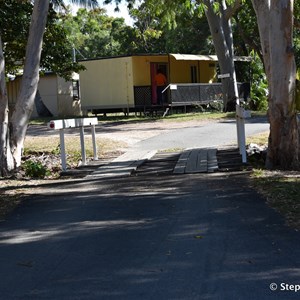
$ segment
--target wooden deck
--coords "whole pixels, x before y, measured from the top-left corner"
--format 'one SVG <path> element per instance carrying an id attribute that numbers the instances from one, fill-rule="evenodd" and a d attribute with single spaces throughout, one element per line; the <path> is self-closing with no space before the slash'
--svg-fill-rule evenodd
<path id="1" fill-rule="evenodd" d="M 197 173 L 211 173 L 218 170 L 217 149 L 213 148 L 202 148 L 200 149 L 193 149 L 184 151 L 181 155 L 174 169 L 174 174 Z"/>

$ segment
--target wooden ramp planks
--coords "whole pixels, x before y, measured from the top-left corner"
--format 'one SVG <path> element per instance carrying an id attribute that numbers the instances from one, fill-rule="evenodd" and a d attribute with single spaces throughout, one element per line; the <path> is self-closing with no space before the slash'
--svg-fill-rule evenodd
<path id="1" fill-rule="evenodd" d="M 217 149 L 211 148 L 202 148 L 200 149 L 195 149 L 187 150 L 182 153 L 174 169 L 174 174 L 195 173 L 210 173 L 216 171 L 218 168 L 217 153 Z"/>
<path id="2" fill-rule="evenodd" d="M 184 151 L 180 156 L 175 166 L 173 173 L 178 174 L 184 174 L 188 158 L 190 154 L 190 151 L 186 150 L 188 151 Z"/>
<path id="3" fill-rule="evenodd" d="M 218 170 L 217 152 L 217 149 L 208 149 L 207 154 L 207 169 L 209 173 L 213 172 L 217 170 Z"/>

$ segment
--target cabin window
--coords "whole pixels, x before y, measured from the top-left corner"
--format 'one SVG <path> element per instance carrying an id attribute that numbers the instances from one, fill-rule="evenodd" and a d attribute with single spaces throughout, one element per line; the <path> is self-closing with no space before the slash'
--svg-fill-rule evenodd
<path id="1" fill-rule="evenodd" d="M 77 80 L 73 80 L 72 83 L 73 100 L 74 101 L 79 100 L 79 81 Z"/>
<path id="2" fill-rule="evenodd" d="M 196 83 L 198 82 L 197 77 L 197 66 L 191 66 L 190 70 L 191 72 L 191 81 L 192 83 Z"/>

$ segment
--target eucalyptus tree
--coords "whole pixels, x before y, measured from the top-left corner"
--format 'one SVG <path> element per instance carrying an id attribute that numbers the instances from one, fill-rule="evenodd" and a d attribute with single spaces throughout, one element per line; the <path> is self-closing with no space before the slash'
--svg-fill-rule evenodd
<path id="1" fill-rule="evenodd" d="M 267 158 L 267 168 L 273 168 L 295 169 L 299 168 L 299 130 L 296 107 L 296 72 L 295 51 L 293 38 L 294 22 L 294 0 L 251 0 L 256 13 L 259 31 L 263 57 L 269 88 L 269 106 L 268 115 L 270 123 L 270 131 Z"/>
<path id="2" fill-rule="evenodd" d="M 20 166 L 23 146 L 29 119 L 32 112 L 39 79 L 39 71 L 43 42 L 50 2 L 50 0 L 35 0 L 33 3 L 33 8 L 29 30 L 27 45 L 26 46 L 25 59 L 22 79 L 19 92 L 13 112 L 9 113 L 8 102 L 5 80 L 5 59 L 3 51 L 2 39 L 0 35 L 0 168 L 1 176 L 5 176 Z M 98 1 L 94 0 L 72 0 L 72 2 L 83 5 L 96 6 Z M 51 2 L 55 5 L 63 5 L 63 1 L 55 0 Z M 4 1 L 2 1 L 1 6 L 4 6 Z"/>
<path id="3" fill-rule="evenodd" d="M 270 130 L 266 166 L 268 168 L 298 169 L 300 153 L 299 144 L 299 127 L 296 108 L 296 85 L 295 40 L 293 34 L 295 28 L 294 23 L 299 27 L 294 10 L 294 0 L 252 0 L 252 4 L 256 14 L 256 22 L 259 30 L 261 54 L 263 61 L 268 82 L 269 102 L 268 114 L 270 123 Z M 242 10 L 241 1 L 235 1 L 232 6 Z M 224 43 L 227 43 L 226 37 L 230 39 L 231 33 L 225 32 L 224 39 Z M 256 40 L 257 35 L 253 34 L 253 40 Z M 299 10 L 299 1 L 295 6 Z M 218 1 L 207 1 L 211 3 L 215 3 Z M 214 39 L 214 44 L 216 49 L 216 39 Z M 215 31 L 211 29 L 212 36 Z M 204 3 L 208 4 L 206 0 L 203 0 Z M 227 3 L 222 1 L 222 5 Z M 222 6 L 218 8 L 222 10 Z M 215 32 L 218 30 L 216 26 Z M 226 23 L 223 29 L 226 28 Z"/>
<path id="4" fill-rule="evenodd" d="M 212 0 L 202 0 L 204 5 L 204 9 L 209 25 L 215 50 L 217 55 L 220 68 L 222 74 L 228 74 L 228 77 L 222 78 L 222 86 L 224 101 L 224 107 L 225 111 L 230 111 L 235 110 L 236 100 L 238 97 L 238 91 L 236 77 L 234 58 L 234 48 L 232 27 L 231 20 L 234 14 L 240 7 L 242 3 L 242 0 L 228 1 L 222 0 L 218 1 Z"/>

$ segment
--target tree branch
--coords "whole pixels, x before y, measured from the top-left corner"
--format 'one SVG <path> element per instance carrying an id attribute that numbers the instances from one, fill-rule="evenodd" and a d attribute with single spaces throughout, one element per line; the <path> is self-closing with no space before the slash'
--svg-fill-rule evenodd
<path id="1" fill-rule="evenodd" d="M 257 53 L 263 64 L 263 57 L 261 49 L 257 43 L 255 43 L 255 40 L 248 35 L 246 33 L 243 28 L 239 22 L 237 18 L 235 18 L 236 23 L 238 31 L 241 37 L 245 44 L 246 44 Z"/>
<path id="2" fill-rule="evenodd" d="M 227 7 L 224 13 L 224 15 L 227 20 L 233 17 L 234 14 L 241 8 L 242 4 L 242 0 L 236 0 L 232 6 Z"/>

